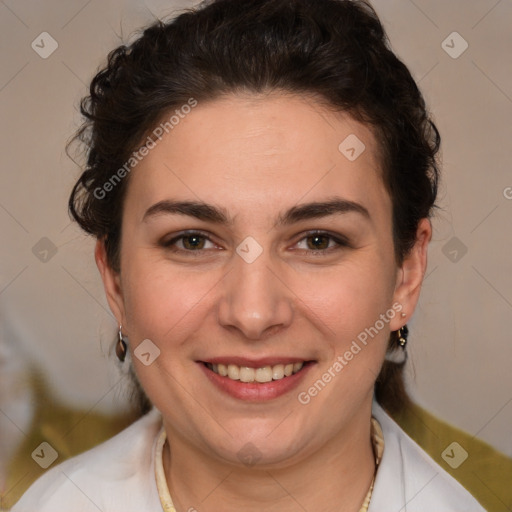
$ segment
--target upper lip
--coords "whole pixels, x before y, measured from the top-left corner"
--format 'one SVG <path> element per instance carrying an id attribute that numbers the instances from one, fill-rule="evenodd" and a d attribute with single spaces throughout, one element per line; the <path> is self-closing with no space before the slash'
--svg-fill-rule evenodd
<path id="1" fill-rule="evenodd" d="M 267 357 L 252 359 L 234 356 L 227 356 L 225 357 L 217 357 L 200 360 L 204 363 L 217 364 L 222 364 L 227 365 L 231 364 L 243 367 L 259 368 L 267 366 L 274 366 L 280 364 L 286 364 L 300 362 L 304 363 L 310 361 L 310 360 L 304 358 L 280 356 Z"/>

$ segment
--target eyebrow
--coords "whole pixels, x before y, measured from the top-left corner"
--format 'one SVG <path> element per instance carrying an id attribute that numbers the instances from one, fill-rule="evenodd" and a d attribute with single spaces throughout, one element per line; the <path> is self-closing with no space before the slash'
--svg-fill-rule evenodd
<path id="1" fill-rule="evenodd" d="M 290 225 L 297 222 L 310 219 L 316 219 L 337 214 L 357 213 L 367 219 L 370 219 L 369 211 L 362 205 L 356 202 L 336 197 L 325 201 L 305 203 L 294 206 L 288 210 L 278 215 L 275 226 Z M 182 201 L 162 200 L 148 208 L 144 214 L 143 221 L 146 221 L 153 217 L 165 214 L 175 214 L 184 215 L 196 218 L 203 221 L 208 221 L 217 224 L 233 225 L 233 220 L 224 208 L 201 202 L 195 201 Z"/>

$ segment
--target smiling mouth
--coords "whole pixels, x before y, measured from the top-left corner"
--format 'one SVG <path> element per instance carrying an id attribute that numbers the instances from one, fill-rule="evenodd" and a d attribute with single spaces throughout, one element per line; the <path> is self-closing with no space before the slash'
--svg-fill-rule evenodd
<path id="1" fill-rule="evenodd" d="M 245 383 L 266 383 L 284 379 L 301 371 L 308 361 L 299 362 L 254 368 L 246 366 L 240 366 L 233 364 L 221 364 L 203 363 L 208 368 L 215 373 L 228 379 Z"/>

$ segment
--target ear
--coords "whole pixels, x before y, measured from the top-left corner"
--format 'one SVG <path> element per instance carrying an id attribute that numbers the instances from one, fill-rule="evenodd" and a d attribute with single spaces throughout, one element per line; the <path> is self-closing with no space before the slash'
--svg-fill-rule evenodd
<path id="1" fill-rule="evenodd" d="M 432 236 L 432 227 L 430 222 L 426 217 L 419 222 L 416 235 L 416 240 L 414 245 L 410 251 L 405 257 L 403 262 L 397 273 L 397 278 L 394 296 L 394 302 L 401 304 L 402 308 L 401 312 L 405 313 L 406 317 L 396 316 L 390 323 L 391 330 L 397 330 L 405 324 L 412 315 L 418 302 L 420 292 L 423 279 L 427 265 L 427 255 L 428 245 Z"/>
<path id="2" fill-rule="evenodd" d="M 125 325 L 125 314 L 124 301 L 122 292 L 120 274 L 112 269 L 108 262 L 107 257 L 104 239 L 98 239 L 95 248 L 95 257 L 96 263 L 101 275 L 107 299 L 111 310 L 116 318 L 118 324 Z"/>

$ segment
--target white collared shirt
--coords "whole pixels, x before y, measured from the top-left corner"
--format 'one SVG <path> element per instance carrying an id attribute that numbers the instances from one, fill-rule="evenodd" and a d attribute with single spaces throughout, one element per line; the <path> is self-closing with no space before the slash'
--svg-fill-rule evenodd
<path id="1" fill-rule="evenodd" d="M 13 508 L 12 512 L 142 512 L 156 512 L 162 510 L 155 478 L 155 454 L 162 421 L 159 411 L 152 409 L 149 413 L 108 441 L 51 469 L 36 481 Z M 377 474 L 368 512 L 485 512 L 484 508 L 451 476 L 428 456 L 413 440 L 409 438 L 375 401 L 371 412 L 381 426 L 384 438 L 384 452 Z"/>

